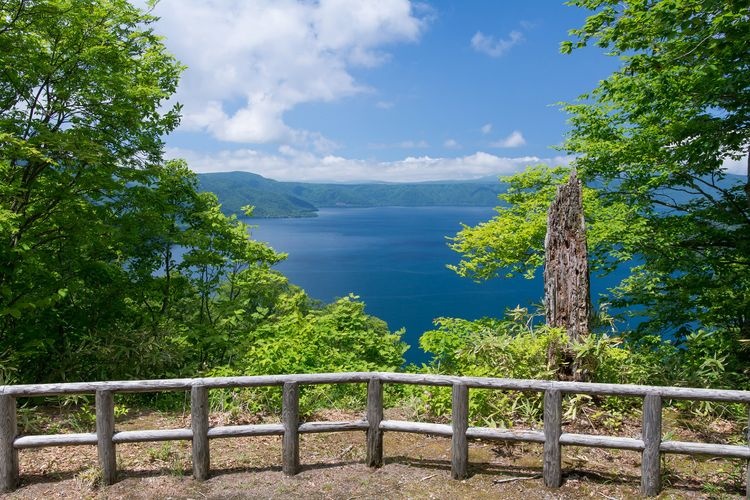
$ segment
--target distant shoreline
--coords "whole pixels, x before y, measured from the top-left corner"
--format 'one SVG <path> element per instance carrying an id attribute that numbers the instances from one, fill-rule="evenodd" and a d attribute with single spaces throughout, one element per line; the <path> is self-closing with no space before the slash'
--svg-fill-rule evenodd
<path id="1" fill-rule="evenodd" d="M 498 195 L 505 189 L 502 183 L 484 181 L 470 182 L 462 181 L 438 183 L 372 184 L 324 184 L 293 182 L 279 182 L 246 172 L 202 174 L 198 176 L 201 190 L 215 193 L 221 203 L 223 212 L 227 214 L 243 214 L 242 206 L 253 205 L 255 218 L 288 218 L 315 217 L 318 210 L 324 208 L 418 207 L 493 207 L 498 205 Z"/>

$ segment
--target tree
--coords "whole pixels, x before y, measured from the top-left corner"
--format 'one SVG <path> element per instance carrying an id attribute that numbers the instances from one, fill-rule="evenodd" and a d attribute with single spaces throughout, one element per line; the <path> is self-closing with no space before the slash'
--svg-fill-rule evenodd
<path id="1" fill-rule="evenodd" d="M 364 314 L 364 304 L 346 299 L 324 310 L 312 308 L 310 299 L 271 267 L 286 256 L 251 238 L 248 224 L 223 214 L 215 194 L 199 192 L 197 177 L 182 160 L 162 161 L 162 137 L 178 125 L 179 106 L 167 104 L 182 68 L 150 28 L 155 19 L 124 0 L 0 0 L 0 383 L 185 376 L 219 367 L 252 371 L 263 367 L 250 353 L 259 344 L 272 346 L 269 356 L 285 347 L 294 359 L 297 346 L 286 342 L 301 323 L 307 336 L 322 341 L 307 351 L 309 363 L 336 342 L 348 348 L 332 361 L 342 369 L 353 369 L 358 352 L 365 364 L 394 367 L 402 363 L 403 346 L 381 321 Z"/>
<path id="2" fill-rule="evenodd" d="M 589 273 L 587 241 L 582 200 L 582 184 L 573 170 L 567 182 L 559 187 L 548 212 L 544 250 L 545 254 L 544 279 L 544 303 L 547 325 L 551 327 L 564 328 L 571 343 L 579 343 L 589 336 L 591 328 L 590 281 Z M 586 376 L 579 368 L 575 355 L 569 351 L 568 346 L 557 346 L 551 344 L 548 354 L 548 365 L 552 366 L 562 352 L 562 362 L 558 367 L 558 378 L 569 377 L 579 382 Z"/>
<path id="3" fill-rule="evenodd" d="M 638 334 L 674 335 L 678 340 L 696 330 L 719 336 L 747 355 L 738 340 L 750 338 L 750 208 L 748 179 L 727 174 L 722 166 L 726 160 L 739 160 L 750 145 L 750 3 L 746 1 L 720 1 L 664 0 L 658 1 L 574 0 L 569 4 L 594 10 L 582 28 L 571 31 L 575 40 L 562 43 L 564 54 L 594 43 L 622 60 L 622 66 L 590 93 L 564 108 L 571 114 L 571 130 L 563 147 L 577 156 L 574 165 L 584 182 L 583 197 L 592 270 L 604 273 L 623 261 L 632 267 L 632 275 L 613 291 L 612 304 L 623 307 L 641 317 Z M 544 213 L 557 186 L 565 182 L 567 169 L 539 166 L 506 179 L 508 185 L 494 219 L 474 227 L 464 227 L 450 245 L 464 257 L 454 268 L 459 274 L 481 279 L 520 273 L 530 278 L 543 261 Z"/>
<path id="4" fill-rule="evenodd" d="M 558 187 L 557 193 L 548 211 L 547 226 L 545 241 L 544 293 L 547 324 L 551 327 L 561 327 L 565 329 L 572 340 L 576 341 L 589 334 L 591 313 L 587 242 L 582 201 L 582 186 L 573 170 L 567 183 Z"/>
<path id="5" fill-rule="evenodd" d="M 50 267 L 57 257 L 80 261 L 80 250 L 89 251 L 91 261 L 101 254 L 118 251 L 106 242 L 110 204 L 132 183 L 148 183 L 155 175 L 161 161 L 162 136 L 178 124 L 178 106 L 161 112 L 162 103 L 175 91 L 181 67 L 148 26 L 155 20 L 123 0 L 8 0 L 0 3 L 0 60 L 0 186 L 2 245 L 0 249 L 0 315 L 15 317 L 59 298 L 59 291 L 67 288 Z M 4 324 L 0 334 L 9 335 L 8 323 Z"/>
<path id="6" fill-rule="evenodd" d="M 537 165 L 517 174 L 502 179 L 508 189 L 499 196 L 501 204 L 496 208 L 497 216 L 475 227 L 465 226 L 451 241 L 450 248 L 462 254 L 462 259 L 456 266 L 448 266 L 460 275 L 477 280 L 521 276 L 531 280 L 549 257 L 572 264 L 575 272 L 583 273 L 586 265 L 597 274 L 604 274 L 614 269 L 619 262 L 633 259 L 630 241 L 639 237 L 643 230 L 643 221 L 632 208 L 623 203 L 604 203 L 598 190 L 581 184 L 580 198 L 585 222 L 585 242 L 577 227 L 577 243 L 587 247 L 589 262 L 581 261 L 580 248 L 574 257 L 564 248 L 568 238 L 561 235 L 552 237 L 557 243 L 556 255 L 545 255 L 549 215 L 560 212 L 556 193 L 561 190 L 568 192 L 577 182 L 569 167 L 551 167 Z M 596 329 L 596 321 L 589 321 L 590 304 L 581 308 L 578 315 L 567 310 L 552 314 L 552 288 L 556 288 L 551 270 L 548 265 L 545 269 L 545 295 L 547 323 L 553 327 L 563 327 L 566 333 L 564 337 L 552 336 L 546 348 L 547 368 L 559 378 L 583 379 L 592 375 L 588 365 L 593 361 L 587 353 L 585 358 L 575 350 L 575 344 L 588 341 L 587 334 Z M 588 299 L 588 286 L 581 275 L 573 287 L 561 286 L 557 293 L 570 295 L 567 300 Z M 568 285 L 573 285 L 569 277 L 557 277 L 555 281 L 566 281 Z M 580 222 L 580 214 L 574 218 Z M 516 312 L 508 311 L 511 316 Z"/>
<path id="7" fill-rule="evenodd" d="M 478 281 L 495 278 L 522 276 L 528 279 L 533 279 L 537 271 L 545 263 L 544 244 L 547 227 L 547 214 L 559 186 L 569 182 L 570 167 L 538 165 L 529 168 L 524 171 L 501 179 L 506 187 L 505 192 L 499 195 L 500 205 L 494 209 L 498 214 L 488 221 L 473 227 L 465 225 L 450 242 L 450 247 L 463 256 L 457 265 L 447 266 L 458 274 Z M 610 272 L 618 262 L 633 259 L 633 254 L 629 251 L 645 229 L 643 220 L 639 219 L 635 210 L 624 203 L 601 199 L 601 192 L 591 187 L 582 185 L 582 197 L 591 269 L 597 273 Z"/>
<path id="8" fill-rule="evenodd" d="M 750 179 L 728 176 L 721 165 L 728 159 L 739 160 L 750 146 L 750 2 L 743 0 L 668 0 L 654 1 L 574 0 L 569 4 L 594 10 L 582 28 L 571 31 L 575 40 L 562 43 L 563 53 L 594 44 L 621 58 L 622 67 L 577 102 L 564 107 L 571 115 L 572 129 L 563 147 L 577 156 L 576 165 L 583 179 L 600 188 L 605 203 L 624 203 L 635 208 L 644 223 L 641 234 L 630 243 L 630 249 L 642 262 L 617 291 L 620 306 L 645 306 L 643 329 L 661 332 L 671 328 L 678 336 L 699 324 L 729 336 L 750 339 Z"/>
<path id="9" fill-rule="evenodd" d="M 133 279 L 135 257 L 131 230 L 122 211 L 129 191 L 157 182 L 162 172 L 162 138 L 178 124 L 179 106 L 165 107 L 166 99 L 174 92 L 182 67 L 165 49 L 159 37 L 150 30 L 154 18 L 123 0 L 4 0 L 0 2 L 0 248 L 0 366 L 8 360 L 31 380 L 39 373 L 60 380 L 79 363 L 76 357 L 97 330 L 116 331 L 127 316 L 132 329 L 138 282 Z M 61 361 L 53 367 L 45 361 L 57 355 Z"/>

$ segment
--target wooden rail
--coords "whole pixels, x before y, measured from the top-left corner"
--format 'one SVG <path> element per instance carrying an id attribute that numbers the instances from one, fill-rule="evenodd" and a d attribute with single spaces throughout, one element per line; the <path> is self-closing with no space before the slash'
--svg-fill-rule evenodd
<path id="1" fill-rule="evenodd" d="M 299 470 L 299 434 L 361 430 L 367 433 L 367 466 L 380 467 L 383 463 L 383 432 L 390 431 L 440 435 L 451 438 L 451 477 L 460 479 L 468 476 L 468 440 L 476 439 L 543 443 L 543 479 L 546 486 L 557 489 L 562 483 L 561 446 L 566 445 L 634 450 L 642 452 L 641 493 L 647 496 L 657 495 L 660 490 L 660 457 L 662 453 L 701 454 L 750 460 L 750 446 L 668 441 L 662 441 L 662 401 L 673 399 L 750 403 L 750 391 L 546 381 L 379 372 L 340 373 L 101 382 L 0 386 L 0 493 L 15 490 L 19 480 L 18 450 L 39 447 L 75 445 L 96 445 L 104 484 L 112 484 L 117 480 L 116 445 L 122 443 L 174 440 L 192 440 L 193 476 L 200 481 L 208 478 L 210 471 L 210 439 L 244 436 L 282 435 L 282 469 L 285 474 L 294 476 Z M 644 399 L 641 439 L 568 433 L 561 432 L 563 394 L 580 394 L 637 397 Z M 96 433 L 20 436 L 17 432 L 16 398 L 25 397 L 94 393 L 96 404 Z M 540 392 L 544 394 L 544 431 L 520 431 L 468 426 L 469 392 L 471 388 Z M 191 391 L 191 429 L 115 431 L 113 394 L 158 391 Z M 208 390 L 220 388 L 282 386 L 282 423 L 209 427 Z M 452 387 L 452 424 L 448 425 L 383 419 L 383 383 L 411 384 Z M 366 383 L 368 390 L 366 420 L 347 422 L 299 422 L 299 389 L 300 385 Z M 750 481 L 750 466 L 746 478 Z"/>

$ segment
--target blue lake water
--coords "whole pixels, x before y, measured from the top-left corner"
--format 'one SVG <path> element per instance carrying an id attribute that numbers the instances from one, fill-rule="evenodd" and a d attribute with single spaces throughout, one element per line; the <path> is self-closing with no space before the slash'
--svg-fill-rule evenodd
<path id="1" fill-rule="evenodd" d="M 406 356 L 408 362 L 419 363 L 428 360 L 428 355 L 419 349 L 418 339 L 423 332 L 432 328 L 434 318 L 444 316 L 474 319 L 486 316 L 500 317 L 505 309 L 519 305 L 527 307 L 539 302 L 543 294 L 541 271 L 535 279 L 496 279 L 478 284 L 447 269 L 445 265 L 458 262 L 460 256 L 447 247 L 446 237 L 455 235 L 462 223 L 473 225 L 493 217 L 494 209 L 486 207 L 438 207 L 410 208 L 394 207 L 390 208 L 338 209 L 322 209 L 316 218 L 276 219 L 251 219 L 249 223 L 258 226 L 251 231 L 255 239 L 268 242 L 275 250 L 289 254 L 288 259 L 276 267 L 295 284 L 303 288 L 311 297 L 328 302 L 351 293 L 358 295 L 366 304 L 366 312 L 386 321 L 392 330 L 406 328 L 404 341 L 411 346 Z M 593 296 L 619 281 L 616 275 L 592 282 Z"/>

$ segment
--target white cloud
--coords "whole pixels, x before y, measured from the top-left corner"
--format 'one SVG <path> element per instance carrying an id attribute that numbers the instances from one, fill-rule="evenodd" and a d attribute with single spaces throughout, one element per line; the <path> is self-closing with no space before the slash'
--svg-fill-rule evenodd
<path id="1" fill-rule="evenodd" d="M 207 131 L 220 140 L 253 143 L 283 142 L 301 145 L 320 137 L 317 133 L 293 129 L 284 122 L 284 114 L 302 103 L 331 101 L 366 91 L 367 87 L 357 82 L 349 70 L 357 66 L 373 67 L 383 63 L 389 58 L 385 48 L 391 43 L 416 41 L 424 30 L 426 21 L 416 17 L 408 0 L 380 0 L 376 2 L 362 2 L 358 0 L 322 0 L 315 2 L 288 0 L 161 0 L 154 11 L 161 17 L 157 30 L 166 36 L 166 45 L 187 67 L 175 99 L 184 104 L 183 128 L 190 130 Z"/>
<path id="2" fill-rule="evenodd" d="M 277 180 L 285 180 L 319 182 L 363 182 L 367 181 L 410 182 L 445 180 L 465 180 L 510 174 L 521 170 L 527 166 L 540 163 L 556 165 L 569 163 L 573 157 L 561 156 L 550 158 L 541 158 L 534 156 L 502 157 L 480 151 L 468 156 L 450 157 L 410 156 L 398 161 L 382 161 L 355 159 L 332 155 L 319 155 L 282 145 L 278 154 L 269 154 L 250 149 L 225 150 L 216 154 L 208 154 L 182 149 L 172 148 L 167 151 L 167 156 L 185 158 L 193 170 L 202 173 L 211 172 L 244 171 L 256 173 Z"/>
<path id="3" fill-rule="evenodd" d="M 457 149 L 461 148 L 461 145 L 454 139 L 448 139 L 443 143 L 443 147 L 447 149 Z"/>
<path id="4" fill-rule="evenodd" d="M 379 101 L 376 103 L 376 107 L 380 109 L 384 109 L 385 110 L 393 108 L 394 104 L 393 102 L 387 101 Z"/>
<path id="5" fill-rule="evenodd" d="M 367 146 L 371 149 L 424 149 L 430 147 L 430 145 L 427 141 L 423 140 L 405 140 L 395 143 L 372 143 Z"/>
<path id="6" fill-rule="evenodd" d="M 748 157 L 747 155 L 738 159 L 733 159 L 729 158 L 725 159 L 722 166 L 724 170 L 730 173 L 740 175 L 747 175 L 748 171 Z"/>
<path id="7" fill-rule="evenodd" d="M 492 127 L 493 127 L 492 123 L 487 123 L 481 127 L 481 130 L 482 134 L 486 135 L 490 133 L 492 131 Z"/>
<path id="8" fill-rule="evenodd" d="M 481 31 L 477 31 L 471 40 L 471 44 L 474 49 L 479 52 L 490 56 L 496 58 L 500 57 L 509 51 L 514 46 L 523 41 L 523 34 L 518 31 L 511 31 L 506 39 L 498 39 L 491 35 L 484 35 Z"/>
<path id="9" fill-rule="evenodd" d="M 429 148 L 429 143 L 424 140 L 415 141 L 407 140 L 409 141 L 404 141 L 399 144 L 400 147 L 406 149 L 418 148 L 420 149 Z"/>
<path id="10" fill-rule="evenodd" d="M 509 136 L 494 142 L 490 144 L 491 147 L 500 148 L 513 148 L 520 147 L 526 144 L 526 141 L 521 132 L 516 130 L 512 132 Z"/>

